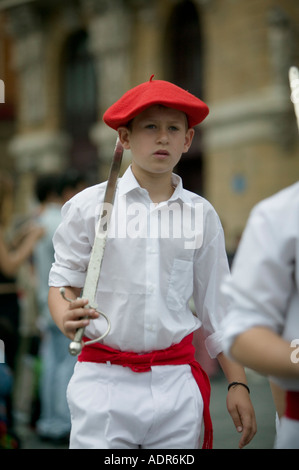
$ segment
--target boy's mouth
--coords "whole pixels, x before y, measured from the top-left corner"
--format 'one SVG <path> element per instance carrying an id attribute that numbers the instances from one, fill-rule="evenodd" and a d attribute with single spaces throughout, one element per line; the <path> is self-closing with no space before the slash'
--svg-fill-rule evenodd
<path id="1" fill-rule="evenodd" d="M 160 158 L 167 158 L 165 157 L 169 156 L 169 152 L 166 150 L 161 149 L 157 150 L 154 154 L 156 156 Z"/>

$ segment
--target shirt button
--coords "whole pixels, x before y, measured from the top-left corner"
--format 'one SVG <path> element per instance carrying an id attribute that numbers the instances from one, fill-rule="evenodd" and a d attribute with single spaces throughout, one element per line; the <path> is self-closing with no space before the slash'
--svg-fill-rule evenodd
<path id="1" fill-rule="evenodd" d="M 147 324 L 146 327 L 148 331 L 155 331 L 155 328 L 153 324 Z"/>
<path id="2" fill-rule="evenodd" d="M 154 285 L 150 284 L 148 286 L 148 291 L 149 293 L 153 293 L 154 291 Z"/>

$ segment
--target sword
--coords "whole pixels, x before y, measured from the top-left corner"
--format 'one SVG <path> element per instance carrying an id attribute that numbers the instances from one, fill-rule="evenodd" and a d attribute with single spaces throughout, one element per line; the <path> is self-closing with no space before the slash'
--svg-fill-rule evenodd
<path id="1" fill-rule="evenodd" d="M 289 68 L 289 79 L 291 91 L 291 101 L 293 102 L 294 106 L 295 113 L 297 121 L 298 131 L 299 129 L 299 71 L 297 67 L 293 66 Z"/>
<path id="2" fill-rule="evenodd" d="M 87 273 L 82 294 L 82 298 L 86 298 L 89 302 L 84 308 L 94 308 L 98 313 L 104 317 L 107 323 L 107 328 L 104 334 L 97 338 L 83 343 L 82 339 L 84 332 L 84 328 L 79 328 L 76 333 L 74 339 L 69 346 L 69 350 L 70 354 L 75 356 L 81 352 L 83 346 L 101 341 L 110 332 L 110 320 L 104 313 L 97 310 L 97 305 L 95 302 L 96 292 L 100 274 L 110 220 L 114 201 L 117 183 L 123 155 L 123 148 L 118 138 L 117 139 L 112 162 L 105 192 L 104 201 L 96 231 L 95 239 L 88 266 Z M 66 297 L 64 288 L 61 287 L 60 292 L 64 299 L 68 301 L 73 301 Z"/>

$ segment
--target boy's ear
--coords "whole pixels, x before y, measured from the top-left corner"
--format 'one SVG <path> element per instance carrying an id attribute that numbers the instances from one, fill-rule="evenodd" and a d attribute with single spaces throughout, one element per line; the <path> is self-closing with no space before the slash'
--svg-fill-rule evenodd
<path id="1" fill-rule="evenodd" d="M 189 128 L 186 133 L 185 140 L 184 149 L 184 153 L 186 153 L 189 149 L 191 145 L 195 132 L 193 128 Z"/>
<path id="2" fill-rule="evenodd" d="M 130 149 L 130 141 L 129 139 L 130 131 L 127 127 L 123 126 L 125 127 L 119 127 L 118 130 L 119 139 L 122 145 L 126 150 Z"/>

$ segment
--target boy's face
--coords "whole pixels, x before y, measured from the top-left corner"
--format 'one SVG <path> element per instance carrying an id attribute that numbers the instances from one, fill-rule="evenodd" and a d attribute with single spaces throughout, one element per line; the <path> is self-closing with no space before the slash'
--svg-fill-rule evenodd
<path id="1" fill-rule="evenodd" d="M 132 168 L 155 174 L 172 172 L 174 167 L 180 160 L 182 153 L 187 152 L 191 144 L 194 133 L 194 129 L 188 129 L 187 118 L 183 112 L 170 108 L 158 105 L 154 105 L 145 110 L 133 119 L 130 127 L 123 127 L 119 128 L 119 136 L 124 148 L 131 150 L 132 158 Z"/>

